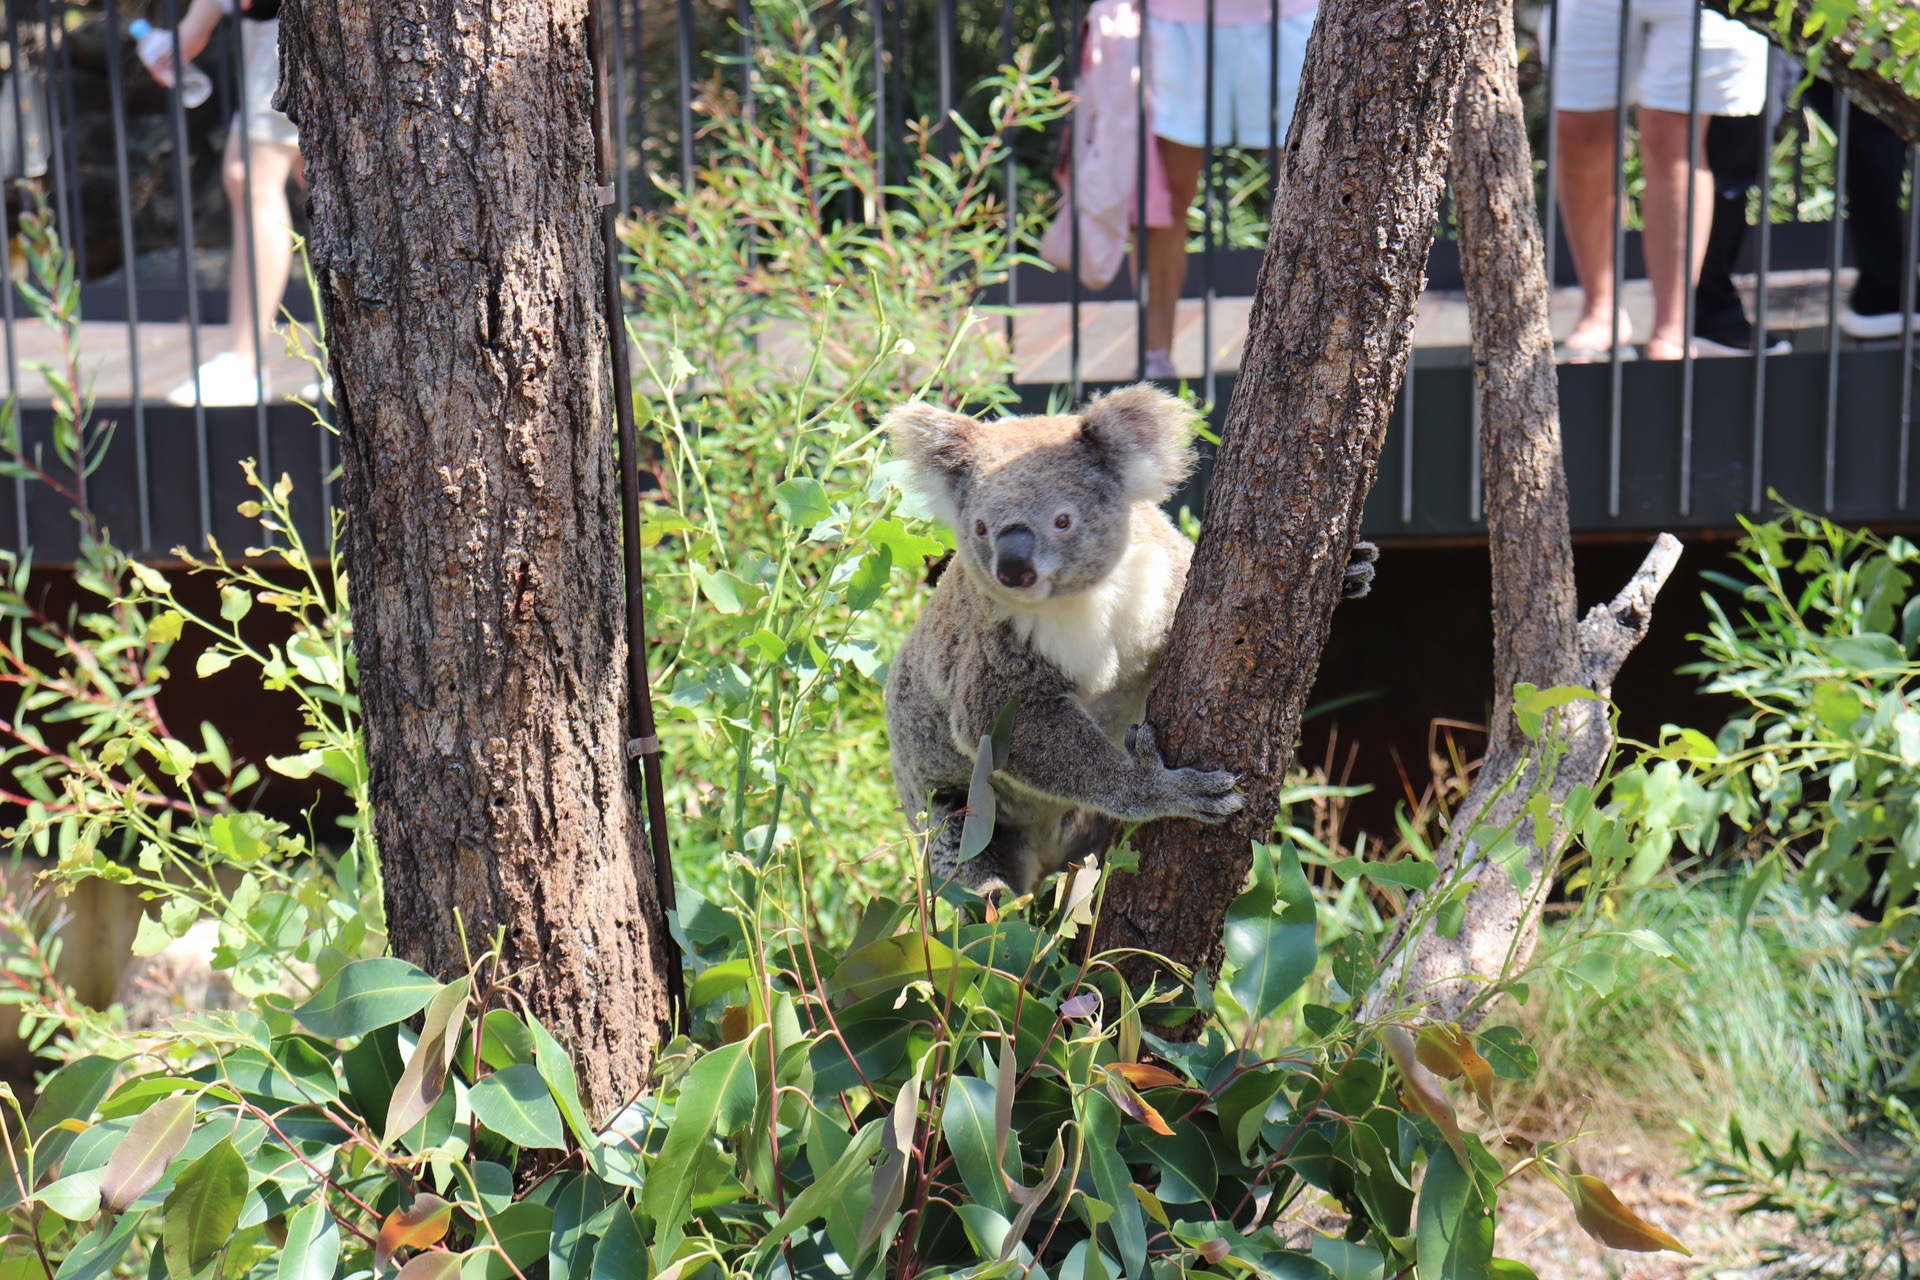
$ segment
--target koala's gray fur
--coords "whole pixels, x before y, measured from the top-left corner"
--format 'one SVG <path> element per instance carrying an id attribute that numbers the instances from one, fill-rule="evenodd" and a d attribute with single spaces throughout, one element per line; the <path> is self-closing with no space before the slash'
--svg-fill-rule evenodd
<path id="1" fill-rule="evenodd" d="M 908 814 L 928 810 L 931 867 L 938 880 L 956 876 L 977 891 L 1027 892 L 1038 878 L 1105 846 L 1108 818 L 1135 821 L 1170 815 L 1220 821 L 1243 804 L 1228 772 L 1166 768 L 1140 716 L 1186 577 L 1192 546 L 1158 508 L 1193 465 L 1188 438 L 1195 415 L 1183 402 L 1143 384 L 1094 399 L 1079 415 L 981 422 L 920 403 L 895 409 L 885 420 L 897 453 L 910 464 L 913 485 L 956 533 L 958 551 L 893 664 L 886 694 L 895 781 Z M 963 866 L 958 863 L 961 820 L 979 742 L 1004 705 L 1019 697 L 1006 767 L 993 776 L 997 823 L 986 850 Z"/>

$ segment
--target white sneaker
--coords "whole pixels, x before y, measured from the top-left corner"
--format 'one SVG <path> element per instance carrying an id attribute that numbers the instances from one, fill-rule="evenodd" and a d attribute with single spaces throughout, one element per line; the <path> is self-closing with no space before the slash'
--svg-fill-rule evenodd
<path id="1" fill-rule="evenodd" d="M 1696 337 L 1694 341 L 1696 358 L 1717 358 L 1752 357 L 1755 353 L 1751 347 L 1742 348 L 1720 343 L 1703 337 Z M 1778 337 L 1765 349 L 1768 356 L 1789 354 L 1792 349 L 1791 342 L 1783 337 Z"/>
<path id="2" fill-rule="evenodd" d="M 195 384 L 198 383 L 199 403 L 208 407 L 227 407 L 253 405 L 261 401 L 263 390 L 261 380 L 256 376 L 254 361 L 231 352 L 222 352 L 201 365 L 195 375 L 170 391 L 165 399 L 173 405 L 190 408 L 196 404 Z"/>
<path id="3" fill-rule="evenodd" d="M 1903 331 L 1903 317 L 1897 310 L 1882 314 L 1862 315 L 1847 307 L 1842 310 L 1838 318 L 1839 329 L 1849 337 L 1863 341 L 1899 337 Z M 1920 314 L 1907 317 L 1916 327 L 1920 327 Z"/>
<path id="4" fill-rule="evenodd" d="M 313 405 L 317 405 L 323 402 L 332 403 L 333 393 L 333 384 L 330 376 L 323 379 L 308 381 L 292 398 L 297 401 Z"/>

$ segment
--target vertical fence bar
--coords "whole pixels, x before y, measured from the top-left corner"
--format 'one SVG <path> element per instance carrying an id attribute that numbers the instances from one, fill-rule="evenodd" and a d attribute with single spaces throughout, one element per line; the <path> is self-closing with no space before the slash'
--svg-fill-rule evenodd
<path id="1" fill-rule="evenodd" d="M 72 243 L 75 233 L 69 206 L 65 144 L 59 104 L 61 81 L 53 32 L 54 26 L 47 0 L 39 0 L 40 49 L 42 72 L 40 79 L 45 91 L 40 103 L 44 110 L 43 134 L 53 187 L 52 205 L 55 215 L 55 224 L 63 244 L 77 256 L 77 249 Z"/>
<path id="2" fill-rule="evenodd" d="M 936 134 L 941 155 L 945 157 L 953 153 L 956 136 L 952 116 L 956 103 L 956 24 L 955 0 L 937 0 L 936 11 L 937 70 L 939 122 Z"/>
<path id="3" fill-rule="evenodd" d="M 681 153 L 681 177 L 682 199 L 690 198 L 692 190 L 695 156 L 692 103 L 693 81 L 693 9 L 691 0 L 676 0 L 676 49 L 678 80 L 678 100 Z"/>
<path id="4" fill-rule="evenodd" d="M 70 46 L 65 26 L 66 0 L 54 0 L 51 8 L 42 0 L 42 14 L 46 27 L 49 80 L 47 99 L 50 152 L 55 168 L 57 205 L 63 225 L 63 240 L 81 279 L 87 278 L 86 236 L 79 192 L 79 158 L 76 129 L 77 107 L 72 91 L 73 77 Z"/>
<path id="5" fill-rule="evenodd" d="M 152 535 L 145 401 L 141 373 L 139 330 L 139 297 L 126 126 L 126 98 L 118 0 L 103 0 L 109 97 L 112 112 L 120 231 L 125 287 L 131 411 L 132 410 L 140 549 L 151 549 Z"/>
<path id="6" fill-rule="evenodd" d="M 1752 381 L 1752 417 L 1750 431 L 1750 479 L 1749 510 L 1759 512 L 1764 492 L 1766 397 L 1769 351 L 1768 330 L 1771 257 L 1773 137 L 1777 126 L 1776 75 L 1776 49 L 1769 41 L 1767 56 L 1767 95 L 1764 108 L 1763 157 L 1760 192 Z"/>
<path id="7" fill-rule="evenodd" d="M 1002 135 L 1008 150 L 1005 167 L 1006 233 L 1009 253 L 1018 251 L 1018 183 L 1019 169 L 1013 134 Z M 1006 280 L 1006 299 L 1008 310 L 1005 320 L 1005 335 L 1009 357 L 1015 354 L 1016 307 L 1018 302 L 1018 263 L 1008 265 Z M 1015 50 L 1014 31 L 1015 15 L 1014 0 L 1002 0 L 1000 12 L 1000 61 L 1003 67 L 1013 64 Z"/>
<path id="8" fill-rule="evenodd" d="M 1139 25 L 1134 74 L 1135 86 L 1135 177 L 1132 243 L 1134 279 L 1135 339 L 1135 377 L 1144 380 L 1146 376 L 1146 300 L 1150 281 L 1148 209 L 1148 122 L 1145 104 L 1146 97 L 1150 35 L 1146 0 L 1139 0 L 1137 12 Z"/>
<path id="9" fill-rule="evenodd" d="M 634 161 L 639 172 L 636 196 L 640 209 L 653 208 L 653 180 L 647 172 L 647 32 L 645 26 L 647 7 L 638 0 L 634 0 Z M 623 137 L 619 144 L 627 145 Z"/>
<path id="10" fill-rule="evenodd" d="M 1616 98 L 1614 112 L 1612 175 L 1614 199 L 1612 270 L 1612 313 L 1610 317 L 1608 465 L 1608 513 L 1611 518 L 1620 516 L 1623 378 L 1620 321 L 1623 298 L 1626 206 L 1624 173 L 1626 121 L 1627 50 L 1629 42 L 1631 5 L 1622 0 L 1616 63 Z"/>
<path id="11" fill-rule="evenodd" d="M 22 85 L 27 73 L 18 31 L 17 0 L 7 0 L 6 15 L 11 71 L 11 94 L 16 143 L 15 154 L 21 177 L 26 177 L 28 169 L 28 143 Z M 20 393 L 14 286 L 9 262 L 9 276 L 0 292 L 0 305 L 3 309 L 9 394 L 17 398 Z M 24 475 L 13 480 L 16 511 L 16 548 L 24 553 L 28 546 L 27 487 Z M 10 257 L 13 232 L 10 215 L 5 210 L 4 191 L 0 191 L 0 230 L 4 231 Z"/>
<path id="12" fill-rule="evenodd" d="M 1545 272 L 1550 297 L 1556 283 L 1558 221 L 1557 198 L 1558 174 L 1558 153 L 1556 107 L 1556 85 L 1558 73 L 1558 49 L 1559 33 L 1558 0 L 1550 0 L 1544 13 L 1548 29 L 1544 106 L 1544 176 L 1543 240 Z"/>
<path id="13" fill-rule="evenodd" d="M 1692 18 L 1687 117 L 1687 163 L 1684 220 L 1683 329 L 1681 353 L 1681 368 L 1679 513 L 1684 517 L 1691 515 L 1691 490 L 1693 470 L 1694 388 L 1694 332 L 1697 305 L 1696 228 L 1698 174 L 1701 161 L 1701 136 L 1699 102 L 1700 56 L 1703 14 L 1701 5 L 1692 6 Z"/>
<path id="14" fill-rule="evenodd" d="M 1218 156 L 1215 145 L 1215 86 L 1217 74 L 1216 39 L 1217 25 L 1215 0 L 1206 0 L 1205 41 L 1205 98 L 1202 181 L 1203 227 L 1203 286 L 1201 339 L 1203 368 L 1203 397 L 1210 407 L 1216 399 L 1216 385 L 1213 354 L 1213 314 L 1216 289 L 1215 268 L 1215 218 L 1217 199 L 1217 174 Z"/>
<path id="15" fill-rule="evenodd" d="M 1081 396 L 1083 383 L 1081 322 L 1082 316 L 1082 294 L 1081 273 L 1082 251 L 1078 212 L 1079 187 L 1077 162 L 1078 144 L 1068 146 L 1069 190 L 1075 194 L 1070 219 L 1070 377 L 1072 398 L 1077 403 Z M 1068 73 L 1068 91 L 1077 93 L 1082 41 L 1080 0 L 1069 0 L 1070 20 L 1065 31 L 1067 52 L 1065 62 Z M 1079 123 L 1084 128 L 1084 118 Z"/>
<path id="16" fill-rule="evenodd" d="M 1836 90 L 1832 95 L 1836 120 L 1834 185 L 1829 244 L 1830 273 L 1827 292 L 1826 357 L 1823 511 L 1829 515 L 1833 512 L 1836 502 L 1839 372 L 1839 299 L 1844 243 L 1844 216 L 1851 127 L 1851 104 L 1844 94 Z"/>
<path id="17" fill-rule="evenodd" d="M 1908 219 L 1906 243 L 1904 248 L 1901 296 L 1901 368 L 1900 433 L 1897 490 L 1897 507 L 1904 512 L 1908 504 L 1911 442 L 1914 342 L 1915 276 L 1920 267 L 1920 149 L 1909 148 L 1908 181 Z"/>
<path id="18" fill-rule="evenodd" d="M 188 316 L 188 332 L 195 425 L 199 518 L 202 547 L 211 536 L 211 470 L 203 391 L 198 376 L 201 363 L 201 330 L 199 290 L 195 259 L 198 241 L 195 234 L 189 144 L 184 104 L 177 89 L 169 92 L 169 110 L 174 132 L 174 175 L 179 212 L 178 223 L 182 272 Z M 175 67 L 185 66 L 178 30 L 179 0 L 162 0 L 163 16 L 171 33 Z"/>
<path id="19" fill-rule="evenodd" d="M 258 271 L 258 244 L 262 229 L 256 225 L 253 195 L 253 174 L 247 98 L 247 73 L 244 26 L 248 19 L 237 13 L 229 17 L 238 110 L 236 128 L 246 194 L 244 236 L 239 228 L 231 229 L 231 238 L 236 247 L 244 244 L 248 310 L 243 320 L 252 336 L 256 383 L 256 453 L 261 474 L 271 477 L 275 474 L 271 460 L 267 413 L 267 390 L 263 340 L 259 318 L 263 284 Z M 229 334 L 237 332 L 243 318 L 228 314 Z M 235 295 L 230 283 L 235 265 L 229 256 L 229 298 Z"/>
<path id="20" fill-rule="evenodd" d="M 889 137 L 887 54 L 885 0 L 869 0 L 869 11 L 873 34 L 874 49 L 872 66 L 874 83 L 873 88 L 875 107 L 874 141 L 876 174 L 881 192 L 879 198 L 884 202 L 884 190 L 887 184 L 888 143 Z M 878 217 L 880 209 L 872 212 Z"/>
<path id="21" fill-rule="evenodd" d="M 624 211 L 632 208 L 628 156 L 625 140 L 626 105 L 628 96 L 624 0 L 604 0 L 605 10 L 609 14 L 611 39 L 608 45 L 609 79 L 608 126 L 610 133 L 617 210 Z"/>
<path id="22" fill-rule="evenodd" d="M 1480 523 L 1484 518 L 1484 498 L 1482 468 L 1482 403 L 1479 383 L 1476 377 L 1469 381 L 1470 403 L 1470 465 L 1469 520 L 1474 523 Z"/>
<path id="23" fill-rule="evenodd" d="M 1402 427 L 1401 436 L 1402 458 L 1400 494 L 1400 520 L 1403 525 L 1410 524 L 1413 517 L 1414 490 L 1415 386 L 1417 367 L 1414 350 L 1409 348 L 1403 380 L 1401 408 Z"/>
<path id="24" fill-rule="evenodd" d="M 1269 227 L 1274 213 L 1273 203 L 1278 197 L 1278 150 L 1281 140 L 1279 134 L 1281 65 L 1281 16 L 1279 0 L 1269 0 L 1269 80 L 1267 165 L 1269 189 Z"/>

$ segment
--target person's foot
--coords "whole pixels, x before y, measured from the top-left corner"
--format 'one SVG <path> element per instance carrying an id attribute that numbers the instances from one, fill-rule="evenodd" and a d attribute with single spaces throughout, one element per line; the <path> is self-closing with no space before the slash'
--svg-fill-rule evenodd
<path id="1" fill-rule="evenodd" d="M 1145 354 L 1143 377 L 1152 381 L 1176 381 L 1178 376 L 1168 350 L 1148 350 Z"/>
<path id="2" fill-rule="evenodd" d="M 1670 338 L 1654 337 L 1649 339 L 1645 345 L 1645 358 L 1652 361 L 1669 361 L 1680 360 L 1687 353 L 1686 344 Z M 1698 355 L 1698 348 L 1694 347 L 1693 354 Z"/>
<path id="3" fill-rule="evenodd" d="M 1752 357 L 1755 353 L 1750 335 L 1745 345 L 1735 345 L 1696 335 L 1694 345 L 1696 358 Z M 1790 340 L 1782 336 L 1773 334 L 1765 352 L 1768 356 L 1789 354 L 1792 349 Z"/>
<path id="4" fill-rule="evenodd" d="M 1861 313 L 1848 306 L 1841 311 L 1837 321 L 1843 333 L 1856 340 L 1867 341 L 1899 337 L 1903 331 L 1903 317 L 1897 308 L 1883 313 Z M 1920 329 L 1920 314 L 1906 318 Z"/>
<path id="5" fill-rule="evenodd" d="M 332 381 L 330 376 L 323 379 L 317 379 L 309 382 L 294 395 L 293 399 L 304 403 L 317 405 L 324 401 L 332 403 Z"/>
<path id="6" fill-rule="evenodd" d="M 1559 346 L 1558 357 L 1566 363 L 1587 363 L 1611 359 L 1616 339 L 1613 322 L 1604 312 L 1583 312 L 1572 331 Z M 1624 355 L 1628 355 L 1633 333 L 1629 317 L 1623 310 L 1618 317 L 1617 342 Z"/>
<path id="7" fill-rule="evenodd" d="M 252 406 L 260 401 L 263 389 L 252 359 L 230 352 L 222 352 L 202 364 L 195 375 L 170 391 L 166 398 L 169 403 L 182 407 L 193 407 L 196 402 L 196 380 L 198 384 L 198 403 L 208 407 Z"/>

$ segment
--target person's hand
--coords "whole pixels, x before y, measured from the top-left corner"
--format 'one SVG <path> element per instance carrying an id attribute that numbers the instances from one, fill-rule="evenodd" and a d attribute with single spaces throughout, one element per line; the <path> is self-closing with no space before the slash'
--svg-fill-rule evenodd
<path id="1" fill-rule="evenodd" d="M 175 65 L 172 43 L 168 42 L 167 46 L 147 65 L 155 79 L 164 85 L 171 85 L 174 79 Z"/>

